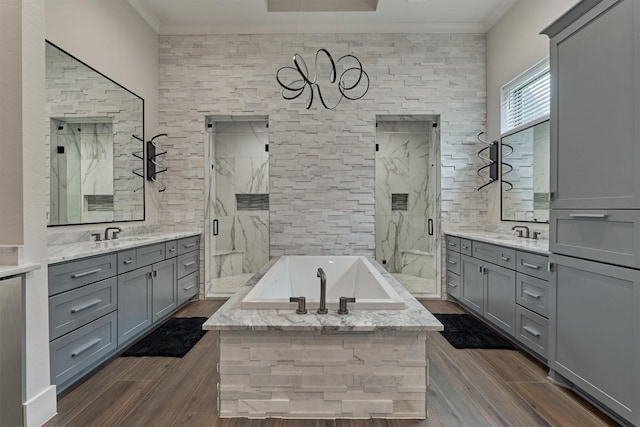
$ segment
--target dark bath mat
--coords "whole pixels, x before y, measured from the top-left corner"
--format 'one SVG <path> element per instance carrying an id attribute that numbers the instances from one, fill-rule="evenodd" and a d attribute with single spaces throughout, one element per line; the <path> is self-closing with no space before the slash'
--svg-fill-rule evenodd
<path id="1" fill-rule="evenodd" d="M 171 318 L 157 329 L 125 351 L 122 356 L 126 357 L 131 356 L 151 356 L 182 357 L 203 337 L 206 332 L 202 330 L 202 324 L 208 319 L 205 317 L 192 317 L 190 318 Z"/>
<path id="2" fill-rule="evenodd" d="M 473 348 L 474 349 L 501 349 L 516 350 L 511 344 L 499 336 L 469 314 L 433 314 L 444 326 L 446 330 L 439 332 L 445 337 L 449 343 L 457 349 Z"/>

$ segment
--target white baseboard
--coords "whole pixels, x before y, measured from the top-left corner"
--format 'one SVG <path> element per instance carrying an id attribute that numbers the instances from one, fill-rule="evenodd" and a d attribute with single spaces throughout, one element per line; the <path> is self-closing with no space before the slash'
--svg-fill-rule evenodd
<path id="1" fill-rule="evenodd" d="M 51 385 L 39 394 L 23 404 L 23 411 L 24 427 L 39 427 L 57 414 L 57 398 L 55 385 Z"/>

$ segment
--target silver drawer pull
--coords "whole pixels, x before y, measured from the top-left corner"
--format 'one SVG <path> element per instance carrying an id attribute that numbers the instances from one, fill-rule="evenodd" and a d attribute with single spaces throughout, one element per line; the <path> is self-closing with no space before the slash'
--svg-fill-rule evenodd
<path id="1" fill-rule="evenodd" d="M 454 260 L 449 260 L 448 263 L 452 265 L 454 265 L 458 263 Z"/>
<path id="2" fill-rule="evenodd" d="M 523 329 L 528 333 L 537 338 L 540 337 L 541 334 L 537 331 L 534 329 L 527 326 L 523 326 Z"/>
<path id="3" fill-rule="evenodd" d="M 524 290 L 523 292 L 525 295 L 535 299 L 540 299 L 541 297 L 541 295 L 530 292 L 531 291 Z"/>
<path id="4" fill-rule="evenodd" d="M 190 243 L 190 244 L 183 245 L 184 248 L 190 248 L 195 246 L 196 245 L 195 241 L 194 243 Z"/>
<path id="5" fill-rule="evenodd" d="M 195 288 L 196 285 L 194 284 L 192 285 L 187 287 L 183 287 L 183 290 L 186 291 L 190 290 L 191 289 Z"/>
<path id="6" fill-rule="evenodd" d="M 522 265 L 526 267 L 531 268 L 538 270 L 542 267 L 539 265 L 533 264 L 523 261 L 522 260 Z"/>
<path id="7" fill-rule="evenodd" d="M 186 268 L 187 267 L 189 267 L 193 265 L 197 262 L 193 261 L 190 261 L 192 262 L 185 263 L 182 265 Z"/>
<path id="8" fill-rule="evenodd" d="M 102 271 L 102 268 L 98 268 L 96 269 L 87 271 L 80 273 L 73 274 L 71 277 L 75 279 L 75 278 L 79 278 L 95 274 Z"/>
<path id="9" fill-rule="evenodd" d="M 168 252 L 175 252 L 176 248 L 175 247 L 171 247 L 173 248 L 170 248 Z"/>
<path id="10" fill-rule="evenodd" d="M 448 286 L 453 288 L 457 288 L 459 286 L 451 283 L 448 283 Z"/>
<path id="11" fill-rule="evenodd" d="M 505 261 L 509 261 L 510 259 L 510 257 L 503 255 L 501 256 L 501 260 Z"/>
<path id="12" fill-rule="evenodd" d="M 88 309 L 97 305 L 101 303 L 102 301 L 101 299 L 97 299 L 84 305 L 76 307 L 71 309 L 71 314 L 75 314 L 81 311 Z"/>
<path id="13" fill-rule="evenodd" d="M 71 357 L 73 358 L 77 357 L 102 341 L 102 339 L 100 338 L 95 338 L 95 339 L 71 353 Z"/>
<path id="14" fill-rule="evenodd" d="M 606 218 L 610 215 L 606 213 L 570 213 L 569 216 L 573 218 L 587 218 L 600 219 L 604 219 Z"/>
<path id="15" fill-rule="evenodd" d="M 460 246 L 464 249 L 468 249 L 468 247 L 469 246 L 465 245 Z"/>
<path id="16" fill-rule="evenodd" d="M 134 259 L 130 258 L 128 259 L 124 261 L 123 260 L 123 264 L 128 265 L 132 263 L 134 261 L 132 260 Z"/>
<path id="17" fill-rule="evenodd" d="M 454 246 L 453 247 L 457 246 L 457 243 L 453 242 L 448 242 L 449 247 L 450 246 Z"/>

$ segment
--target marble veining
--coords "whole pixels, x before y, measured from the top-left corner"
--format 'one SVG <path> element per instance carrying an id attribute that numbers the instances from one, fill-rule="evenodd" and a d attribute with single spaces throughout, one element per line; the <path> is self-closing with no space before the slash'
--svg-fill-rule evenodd
<path id="1" fill-rule="evenodd" d="M 10 266 L 0 266 L 0 279 L 22 274 L 37 270 L 41 268 L 40 264 L 28 263 L 24 264 Z"/>
<path id="2" fill-rule="evenodd" d="M 204 330 L 263 331 L 310 331 L 314 330 L 331 331 L 432 331 L 443 330 L 443 325 L 410 294 L 398 281 L 373 259 L 369 257 L 368 259 L 404 300 L 407 309 L 382 311 L 370 310 L 353 310 L 347 315 L 339 315 L 332 311 L 326 315 L 319 315 L 311 311 L 305 315 L 296 315 L 294 309 L 288 310 L 240 310 L 240 304 L 243 298 L 277 260 L 278 258 L 271 261 L 256 274 L 232 297 L 213 315 L 203 324 Z"/>
<path id="3" fill-rule="evenodd" d="M 85 242 L 48 246 L 48 263 L 52 264 L 123 250 L 187 237 L 195 236 L 201 234 L 199 231 L 177 231 L 179 232 L 161 233 L 163 232 L 143 235 L 125 237 L 114 240 L 96 242 L 90 241 Z"/>
<path id="4" fill-rule="evenodd" d="M 531 239 L 520 238 L 514 235 L 496 233 L 479 230 L 447 230 L 444 231 L 448 235 L 489 243 L 502 246 L 546 255 L 550 254 L 549 247 L 549 239 L 539 239 L 535 240 Z"/>

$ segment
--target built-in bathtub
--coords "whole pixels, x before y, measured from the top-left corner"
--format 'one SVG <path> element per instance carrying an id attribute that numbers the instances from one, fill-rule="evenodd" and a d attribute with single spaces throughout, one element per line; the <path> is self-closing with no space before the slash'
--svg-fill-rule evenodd
<path id="1" fill-rule="evenodd" d="M 295 309 L 296 304 L 288 301 L 292 297 L 306 297 L 307 308 L 312 309 L 319 307 L 320 280 L 317 276 L 317 268 L 322 268 L 326 275 L 326 285 L 327 305 L 328 309 L 337 309 L 339 297 L 356 297 L 356 302 L 349 305 L 350 309 L 359 310 L 400 310 L 405 308 L 405 302 L 367 258 L 362 256 L 282 256 L 266 273 L 241 302 L 241 309 Z"/>

